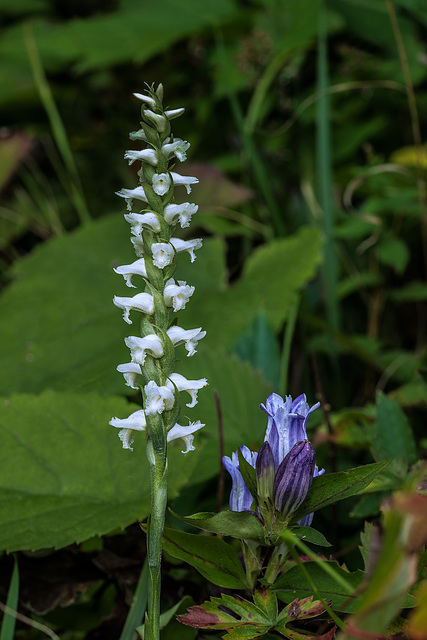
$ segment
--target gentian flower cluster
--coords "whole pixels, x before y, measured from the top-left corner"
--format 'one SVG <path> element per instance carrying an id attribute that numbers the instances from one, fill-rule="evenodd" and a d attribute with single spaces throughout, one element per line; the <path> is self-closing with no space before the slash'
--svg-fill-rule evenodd
<path id="1" fill-rule="evenodd" d="M 116 194 L 125 199 L 128 211 L 124 216 L 130 226 L 131 240 L 137 259 L 126 265 L 115 267 L 115 272 L 123 276 L 127 287 L 135 288 L 134 279 L 138 279 L 144 289 L 131 297 L 114 296 L 113 303 L 123 311 L 123 320 L 130 325 L 138 319 L 137 335 L 126 336 L 125 343 L 130 351 L 130 362 L 118 365 L 117 370 L 123 374 L 127 386 L 142 392 L 143 408 L 124 419 L 114 417 L 109 424 L 120 429 L 119 436 L 125 449 L 132 449 L 134 431 L 147 431 L 150 437 L 168 441 L 183 438 L 185 445 L 184 453 L 193 450 L 193 433 L 205 425 L 197 421 L 183 427 L 177 422 L 180 414 L 180 392 L 187 391 L 191 401 L 185 406 L 192 408 L 197 402 L 197 391 L 207 384 L 206 379 L 189 380 L 174 371 L 176 346 L 184 345 L 188 356 L 194 355 L 198 343 L 207 333 L 200 328 L 184 329 L 174 322 L 174 314 L 186 306 L 195 289 L 183 281 L 174 281 L 178 253 L 188 252 L 192 263 L 196 259 L 195 251 L 202 246 L 202 239 L 186 240 L 171 236 L 176 224 L 183 228 L 189 227 L 191 218 L 197 211 L 197 205 L 187 202 L 176 205 L 174 195 L 175 186 L 183 186 L 189 195 L 192 185 L 198 182 L 197 178 L 181 175 L 171 170 L 176 162 L 185 160 L 189 143 L 172 135 L 170 121 L 183 113 L 184 109 L 167 110 L 163 109 L 163 88 L 160 84 L 155 92 L 151 87 L 146 94 L 133 94 L 143 102 L 141 128 L 130 134 L 131 140 L 144 144 L 144 150 L 126 150 L 125 157 L 131 165 L 135 161 L 142 163 L 138 175 L 141 183 L 135 189 L 122 189 Z"/>
<path id="2" fill-rule="evenodd" d="M 232 479 L 232 488 L 230 496 L 230 510 L 235 511 L 255 511 L 263 521 L 269 531 L 273 531 L 276 523 L 281 524 L 285 523 L 291 515 L 303 502 L 311 485 L 313 477 L 320 475 L 325 471 L 320 471 L 315 463 L 315 453 L 313 447 L 307 438 L 306 425 L 310 414 L 319 407 L 320 402 L 310 408 L 303 393 L 294 400 L 289 396 L 284 399 L 273 392 L 261 408 L 269 417 L 264 442 L 258 453 L 252 452 L 244 445 L 240 449 L 243 458 L 255 469 L 256 483 L 256 490 L 253 495 L 244 481 L 240 468 L 238 452 L 234 452 L 230 458 L 225 455 L 223 462 Z M 311 526 L 313 513 L 300 520 L 300 526 Z"/>

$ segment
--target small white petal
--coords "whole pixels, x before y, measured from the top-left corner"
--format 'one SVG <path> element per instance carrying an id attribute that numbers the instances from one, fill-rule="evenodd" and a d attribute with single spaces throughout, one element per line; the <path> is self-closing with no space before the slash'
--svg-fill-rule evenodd
<path id="1" fill-rule="evenodd" d="M 143 150 L 129 150 L 125 152 L 124 157 L 128 161 L 129 165 L 138 160 L 146 162 L 156 167 L 158 161 L 156 153 L 154 149 L 145 149 Z"/>
<path id="2" fill-rule="evenodd" d="M 188 352 L 188 357 L 193 356 L 196 352 L 198 341 L 205 337 L 207 331 L 202 331 L 201 328 L 186 330 L 178 326 L 172 326 L 166 331 L 174 346 L 185 344 L 185 348 Z"/>
<path id="3" fill-rule="evenodd" d="M 195 449 L 192 443 L 194 438 L 193 433 L 205 426 L 199 421 L 191 423 L 191 421 L 187 427 L 176 424 L 170 430 L 167 435 L 167 441 L 169 442 L 181 438 L 185 441 L 186 449 L 181 452 L 185 454 Z"/>
<path id="4" fill-rule="evenodd" d="M 132 284 L 132 278 L 134 275 L 138 275 L 144 278 L 147 278 L 147 275 L 144 258 L 141 258 L 131 264 L 127 265 L 119 266 L 113 270 L 119 275 L 123 275 L 127 286 L 135 288 L 135 285 Z"/>
<path id="5" fill-rule="evenodd" d="M 203 240 L 199 238 L 187 241 L 177 238 L 171 238 L 170 241 L 174 248 L 177 253 L 187 251 L 190 255 L 191 262 L 193 263 L 196 258 L 194 251 L 202 247 Z"/>
<path id="6" fill-rule="evenodd" d="M 186 202 L 180 205 L 174 204 L 168 204 L 164 209 L 164 217 L 166 222 L 170 225 L 174 224 L 179 220 L 181 228 L 185 228 L 190 226 L 191 218 L 198 210 L 198 205 L 191 203 Z"/>
<path id="7" fill-rule="evenodd" d="M 173 180 L 174 185 L 181 185 L 185 186 L 188 195 L 191 191 L 191 187 L 190 185 L 198 183 L 200 181 L 195 177 L 187 176 L 183 176 L 174 172 L 171 172 L 171 176 Z"/>
<path id="8" fill-rule="evenodd" d="M 165 195 L 169 189 L 171 184 L 171 176 L 167 173 L 156 174 L 153 175 L 152 182 L 153 189 L 155 193 L 161 196 Z"/>
<path id="9" fill-rule="evenodd" d="M 131 243 L 133 244 L 136 255 L 140 258 L 144 256 L 144 243 L 142 237 L 132 237 L 131 239 Z"/>
<path id="10" fill-rule="evenodd" d="M 175 282 L 173 278 L 171 278 L 166 283 L 164 291 L 164 299 L 167 306 L 172 306 L 175 312 L 184 309 L 189 299 L 195 290 L 194 286 L 187 285 L 185 281 L 178 281 L 178 286 Z"/>
<path id="11" fill-rule="evenodd" d="M 156 104 L 156 102 L 152 97 L 144 95 L 144 94 L 137 93 L 133 93 L 134 96 L 139 99 L 146 103 L 149 107 L 154 108 L 155 108 Z"/>
<path id="12" fill-rule="evenodd" d="M 153 314 L 154 310 L 154 303 L 153 298 L 150 294 L 143 292 L 136 295 L 130 298 L 128 297 L 124 297 L 114 296 L 113 303 L 124 311 L 123 316 L 124 320 L 129 324 L 133 324 L 129 316 L 130 310 L 135 309 L 149 315 Z"/>
<path id="13" fill-rule="evenodd" d="M 143 129 L 139 129 L 141 130 L 130 132 L 129 134 L 129 138 L 132 140 L 141 140 L 145 142 L 147 142 L 147 139 L 145 133 Z"/>
<path id="14" fill-rule="evenodd" d="M 123 364 L 117 365 L 117 371 L 123 374 L 125 380 L 125 384 L 134 390 L 138 390 L 140 388 L 137 384 L 138 375 L 141 375 L 142 373 L 140 365 L 134 362 Z"/>
<path id="15" fill-rule="evenodd" d="M 109 424 L 122 430 L 118 434 L 123 444 L 123 448 L 133 450 L 131 446 L 133 442 L 133 430 L 144 431 L 146 426 L 145 412 L 142 410 L 138 410 L 125 419 L 112 418 L 109 423 Z"/>
<path id="16" fill-rule="evenodd" d="M 170 265 L 173 261 L 175 254 L 174 248 L 171 244 L 167 243 L 153 243 L 151 247 L 153 260 L 153 264 L 160 269 L 162 269 L 166 266 Z"/>
<path id="17" fill-rule="evenodd" d="M 134 441 L 133 434 L 133 430 L 131 429 L 124 429 L 124 428 L 119 431 L 118 435 L 123 444 L 123 448 L 126 449 L 133 451 L 132 445 Z"/>
<path id="18" fill-rule="evenodd" d="M 142 186 L 139 186 L 133 189 L 127 189 L 123 188 L 115 194 L 119 196 L 125 198 L 127 205 L 128 211 L 131 211 L 133 199 L 138 199 L 143 201 L 147 203 L 147 199 L 145 195 L 145 192 Z"/>
<path id="19" fill-rule="evenodd" d="M 182 115 L 184 113 L 185 109 L 183 108 L 179 108 L 177 109 L 171 110 L 167 110 L 164 112 L 166 117 L 170 120 L 171 120 Z"/>
<path id="20" fill-rule="evenodd" d="M 157 358 L 163 356 L 163 345 L 161 340 L 156 334 L 151 334 L 144 337 L 129 336 L 124 339 L 126 345 L 130 350 L 132 363 L 138 363 L 138 365 L 144 365 L 146 356 L 146 352 L 148 352 L 153 356 Z"/>
<path id="21" fill-rule="evenodd" d="M 157 385 L 152 379 L 144 388 L 146 399 L 145 411 L 147 415 L 161 414 L 165 410 L 169 410 L 173 408 L 175 400 L 174 394 L 169 387 Z"/>
<path id="22" fill-rule="evenodd" d="M 161 133 L 165 130 L 166 126 L 166 120 L 164 116 L 156 113 L 149 109 L 145 109 L 143 113 L 145 119 L 149 120 L 155 127 L 157 131 Z"/>
<path id="23" fill-rule="evenodd" d="M 201 389 L 208 384 L 206 378 L 204 378 L 197 380 L 189 380 L 180 374 L 176 373 L 172 373 L 169 377 L 170 381 L 174 384 L 179 392 L 186 391 L 190 394 L 191 398 L 191 402 L 185 405 L 190 408 L 193 408 L 197 403 L 197 392 Z"/>
<path id="24" fill-rule="evenodd" d="M 148 211 L 148 212 L 141 214 L 132 212 L 128 214 L 124 214 L 125 220 L 130 223 L 131 227 L 131 233 L 137 237 L 141 237 L 143 228 L 147 228 L 156 232 L 160 232 L 161 228 L 160 223 L 158 217 L 155 212 Z"/>
<path id="25" fill-rule="evenodd" d="M 173 154 L 180 162 L 185 161 L 187 157 L 186 153 L 190 146 L 190 142 L 177 138 L 172 143 L 168 142 L 162 145 L 162 152 L 168 160 Z"/>

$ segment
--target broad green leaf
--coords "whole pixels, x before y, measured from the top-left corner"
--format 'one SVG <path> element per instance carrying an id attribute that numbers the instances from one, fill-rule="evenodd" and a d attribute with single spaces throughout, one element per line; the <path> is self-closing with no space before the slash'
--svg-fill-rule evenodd
<path id="1" fill-rule="evenodd" d="M 402 239 L 389 235 L 376 247 L 376 253 L 380 261 L 381 262 L 394 269 L 395 272 L 400 275 L 404 272 L 410 257 L 410 253 L 407 244 Z"/>
<path id="2" fill-rule="evenodd" d="M 331 545 L 322 533 L 316 530 L 311 527 L 299 526 L 301 527 L 294 527 L 291 529 L 292 533 L 296 535 L 300 540 L 314 544 L 318 546 L 323 546 L 327 547 Z"/>
<path id="3" fill-rule="evenodd" d="M 335 580 L 316 563 L 311 561 L 303 563 L 304 571 L 300 565 L 295 566 L 281 575 L 275 583 L 274 587 L 279 598 L 285 602 L 290 603 L 296 598 L 304 598 L 313 594 L 313 588 L 309 578 L 311 579 L 318 589 L 321 596 L 327 601 L 331 601 L 331 608 L 349 612 L 354 610 L 356 597 L 354 593 L 356 589 L 362 581 L 364 577 L 364 572 L 360 570 L 351 573 L 343 569 L 335 562 L 328 563 L 334 570 L 338 574 L 348 582 L 351 588 L 346 591 L 341 582 Z M 305 571 L 309 575 L 308 579 Z"/>
<path id="4" fill-rule="evenodd" d="M 238 337 L 248 329 L 259 313 L 263 314 L 274 330 L 279 330 L 286 319 L 294 299 L 295 293 L 301 290 L 314 275 L 321 258 L 321 236 L 317 228 L 311 227 L 302 227 L 297 234 L 285 239 L 275 240 L 255 250 L 247 260 L 241 277 L 237 282 L 227 288 L 221 287 L 221 290 L 200 292 L 198 299 L 188 310 L 191 314 L 192 322 L 206 330 L 212 343 L 229 349 Z M 187 309 L 180 316 L 180 320 L 187 317 Z"/>
<path id="5" fill-rule="evenodd" d="M 134 452 L 123 450 L 115 428 L 107 425 L 112 416 L 125 417 L 138 408 L 117 397 L 106 399 L 96 394 L 62 393 L 47 391 L 38 396 L 22 394 L 2 399 L 0 406 L 0 548 L 9 552 L 24 549 L 58 548 L 124 527 L 147 516 L 150 508 L 149 471 L 146 460 L 144 434 L 136 434 Z M 180 452 L 182 446 L 169 447 L 169 484 L 171 497 L 176 496 L 190 474 L 196 461 L 197 450 L 184 458 Z"/>
<path id="6" fill-rule="evenodd" d="M 345 472 L 339 472 L 331 474 L 325 474 L 314 478 L 310 489 L 305 500 L 298 510 L 294 512 L 292 520 L 297 522 L 306 515 L 328 505 L 358 493 L 368 485 L 389 463 L 389 461 L 384 461 L 355 468 Z"/>
<path id="7" fill-rule="evenodd" d="M 184 517 L 174 514 L 182 521 L 209 532 L 247 540 L 251 540 L 264 544 L 264 530 L 260 522 L 254 513 L 248 512 L 242 512 L 224 511 L 216 514 L 214 513 L 203 512 Z"/>
<path id="8" fill-rule="evenodd" d="M 236 553 L 231 546 L 219 538 L 215 537 L 186 533 L 166 527 L 162 539 L 162 544 L 164 551 L 177 558 L 186 562 L 197 569 L 207 580 L 224 588 L 237 589 L 247 589 L 247 583 L 245 573 Z"/>
<path id="9" fill-rule="evenodd" d="M 130 229 L 121 214 L 104 218 L 73 233 L 56 238 L 38 247 L 24 259 L 17 261 L 11 274 L 13 279 L 0 298 L 0 358 L 3 365 L 0 370 L 0 384 L 3 394 L 18 392 L 38 393 L 47 387 L 59 390 L 98 391 L 104 395 L 125 393 L 130 390 L 124 385 L 123 376 L 116 371 L 116 365 L 129 361 L 129 352 L 123 341 L 124 337 L 138 330 L 136 311 L 131 326 L 123 322 L 120 311 L 112 303 L 113 294 L 131 296 L 138 290 L 126 287 L 122 277 L 113 272 L 113 266 L 130 263 L 135 258 L 130 239 Z M 193 270 L 191 282 L 201 288 L 206 279 L 206 286 L 220 285 L 223 271 L 223 246 L 220 240 L 208 240 L 198 258 L 198 268 Z M 178 348 L 176 357 L 185 359 L 183 346 Z M 190 314 L 188 327 L 194 327 Z M 197 305 L 197 291 L 193 298 Z"/>
<path id="10" fill-rule="evenodd" d="M 372 446 L 374 457 L 378 460 L 383 460 L 389 458 L 402 460 L 406 465 L 414 463 L 417 458 L 416 447 L 413 434 L 408 419 L 398 404 L 395 400 L 380 393 L 377 396 L 377 418 L 372 428 Z"/>

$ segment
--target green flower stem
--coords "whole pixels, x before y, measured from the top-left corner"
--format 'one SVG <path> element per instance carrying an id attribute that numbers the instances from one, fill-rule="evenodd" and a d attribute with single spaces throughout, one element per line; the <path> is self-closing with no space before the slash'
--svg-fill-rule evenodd
<path id="1" fill-rule="evenodd" d="M 154 444 L 150 437 L 147 443 L 147 456 L 150 467 L 151 487 L 151 512 L 147 540 L 147 550 L 149 574 L 148 607 L 145 628 L 145 640 L 159 640 L 160 629 L 159 625 L 160 609 L 161 577 L 161 561 L 162 539 L 167 501 L 167 470 L 166 441 L 161 448 L 161 437 Z"/>

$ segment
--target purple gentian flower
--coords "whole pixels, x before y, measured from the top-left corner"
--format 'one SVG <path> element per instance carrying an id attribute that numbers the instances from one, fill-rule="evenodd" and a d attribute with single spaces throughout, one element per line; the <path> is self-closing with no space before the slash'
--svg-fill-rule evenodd
<path id="1" fill-rule="evenodd" d="M 256 470 L 259 509 L 262 513 L 268 506 L 269 502 L 284 517 L 288 516 L 302 504 L 312 483 L 312 478 L 325 473 L 323 469 L 319 472 L 315 459 L 315 452 L 307 438 L 306 425 L 308 418 L 313 411 L 319 407 L 320 402 L 310 408 L 303 393 L 294 400 L 289 396 L 284 399 L 273 392 L 261 407 L 268 417 L 268 423 L 263 445 L 258 453 L 253 453 L 246 447 L 240 447 L 245 458 Z M 232 490 L 230 496 L 230 507 L 232 511 L 248 511 L 254 499 L 245 484 L 239 469 L 238 452 L 232 454 L 232 459 L 224 456 L 223 461 L 232 478 Z M 300 520 L 300 526 L 310 526 L 314 515 L 310 514 Z"/>

